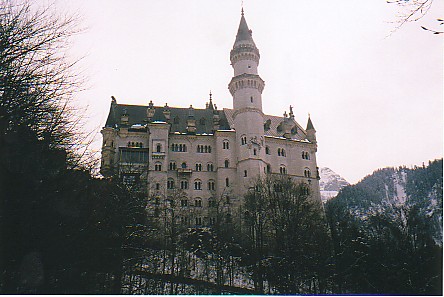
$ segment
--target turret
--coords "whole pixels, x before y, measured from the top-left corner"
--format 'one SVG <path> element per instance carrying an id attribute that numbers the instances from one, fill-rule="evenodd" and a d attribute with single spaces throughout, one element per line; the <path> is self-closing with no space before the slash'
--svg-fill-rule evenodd
<path id="1" fill-rule="evenodd" d="M 241 19 L 233 47 L 230 53 L 230 58 L 231 64 L 234 70 L 234 75 L 229 84 L 229 90 L 233 97 L 233 106 L 234 112 L 233 117 L 236 134 L 237 150 L 237 167 L 239 187 L 237 189 L 239 195 L 243 195 L 248 188 L 255 179 L 266 171 L 264 140 L 264 122 L 262 108 L 262 92 L 264 88 L 264 82 L 258 74 L 258 67 L 260 56 L 259 51 L 252 37 L 252 31 L 249 29 L 242 9 Z"/>
<path id="2" fill-rule="evenodd" d="M 310 116 L 309 116 L 307 124 L 306 133 L 307 131 L 307 139 L 311 142 L 316 143 L 316 131 L 310 118 Z"/>

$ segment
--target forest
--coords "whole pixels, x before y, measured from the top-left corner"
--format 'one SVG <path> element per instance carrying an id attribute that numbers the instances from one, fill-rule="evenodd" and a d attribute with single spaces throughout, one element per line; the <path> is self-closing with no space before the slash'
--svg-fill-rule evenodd
<path id="1" fill-rule="evenodd" d="M 312 200 L 309 187 L 302 183 L 295 183 L 284 174 L 270 175 L 256 181 L 237 207 L 223 197 L 215 197 L 211 207 L 216 219 L 209 226 L 199 227 L 183 224 L 180 214 L 182 193 L 178 191 L 162 201 L 155 201 L 145 193 L 148 180 L 141 178 L 135 183 L 127 183 L 116 176 L 104 179 L 96 173 L 97 157 L 88 153 L 88 136 L 79 132 L 82 123 L 81 112 L 74 107 L 75 95 L 83 80 L 75 70 L 75 62 L 70 62 L 63 53 L 69 38 L 78 33 L 75 17 L 55 17 L 50 8 L 36 8 L 28 1 L 0 0 L 0 294 L 321 294 L 442 295 L 442 159 L 429 162 L 427 166 L 412 168 L 401 167 L 380 169 L 357 184 L 344 188 L 337 197 L 323 205 Z"/>

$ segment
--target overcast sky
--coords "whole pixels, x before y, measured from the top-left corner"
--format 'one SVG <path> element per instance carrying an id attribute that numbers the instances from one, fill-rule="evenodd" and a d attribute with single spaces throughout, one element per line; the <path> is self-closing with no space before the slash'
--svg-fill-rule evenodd
<path id="1" fill-rule="evenodd" d="M 266 84 L 263 94 L 263 109 L 266 114 L 282 115 L 292 104 L 297 121 L 305 128 L 309 112 L 317 132 L 318 144 L 318 166 L 331 168 L 350 182 L 355 183 L 378 168 L 403 165 L 419 165 L 429 160 L 442 157 L 443 131 L 443 38 L 420 29 L 420 25 L 438 28 L 436 18 L 443 18 L 444 2 L 437 0 L 424 18 L 416 22 L 406 24 L 390 35 L 391 31 L 396 27 L 398 8 L 381 0 L 346 0 L 326 1 L 304 0 L 244 0 L 245 18 L 261 55 L 258 72 Z M 229 59 L 240 19 L 241 1 L 199 0 L 105 0 L 60 0 L 58 4 L 61 8 L 80 13 L 82 18 L 81 25 L 88 29 L 76 38 L 71 53 L 75 56 L 86 55 L 80 65 L 88 79 L 88 89 L 78 95 L 79 103 L 88 106 L 89 130 L 104 126 L 109 109 L 111 94 L 117 98 L 118 103 L 146 105 L 151 99 L 157 105 L 185 107 L 191 104 L 196 108 L 204 108 L 210 89 L 213 94 L 213 102 L 220 108 L 232 108 L 232 99 L 227 86 L 233 74 Z M 95 149 L 100 150 L 101 138 L 99 134 Z"/>

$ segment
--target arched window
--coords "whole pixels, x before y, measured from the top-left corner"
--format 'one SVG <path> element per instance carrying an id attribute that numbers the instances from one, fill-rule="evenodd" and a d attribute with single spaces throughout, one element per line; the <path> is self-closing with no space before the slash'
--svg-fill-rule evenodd
<path id="1" fill-rule="evenodd" d="M 244 177 L 247 177 L 248 173 L 247 170 L 244 170 Z"/>
<path id="2" fill-rule="evenodd" d="M 309 168 L 305 168 L 304 171 L 304 176 L 308 178 L 312 177 L 311 176 L 311 173 Z"/>
<path id="3" fill-rule="evenodd" d="M 207 171 L 211 172 L 214 171 L 214 167 L 212 163 L 208 163 L 207 166 Z"/>
<path id="4" fill-rule="evenodd" d="M 228 168 L 229 166 L 229 160 L 225 160 L 224 163 L 225 168 Z"/>
<path id="5" fill-rule="evenodd" d="M 265 149 L 266 154 L 268 154 L 269 156 L 270 152 L 269 146 L 266 146 Z"/>
<path id="6" fill-rule="evenodd" d="M 168 179 L 167 182 L 167 189 L 173 189 L 175 188 L 175 184 L 173 179 Z"/>
<path id="7" fill-rule="evenodd" d="M 267 164 L 266 171 L 267 173 L 271 173 L 271 168 L 270 164 Z"/>
<path id="8" fill-rule="evenodd" d="M 229 149 L 229 141 L 228 140 L 224 140 L 223 143 L 223 149 Z"/>
<path id="9" fill-rule="evenodd" d="M 169 170 L 176 170 L 177 168 L 176 162 L 175 161 L 171 161 L 169 164 Z"/>
<path id="10" fill-rule="evenodd" d="M 160 163 L 156 163 L 155 166 L 155 171 L 162 171 L 162 164 Z"/>
<path id="11" fill-rule="evenodd" d="M 287 171 L 285 166 L 283 165 L 281 165 L 280 168 L 280 174 L 287 174 Z"/>
<path id="12" fill-rule="evenodd" d="M 247 140 L 246 136 L 241 136 L 241 145 L 243 145 L 247 144 Z"/>
<path id="13" fill-rule="evenodd" d="M 202 200 L 200 198 L 196 198 L 198 199 L 195 199 L 195 207 L 202 207 Z"/>
<path id="14" fill-rule="evenodd" d="M 213 191 L 215 190 L 215 182 L 214 180 L 210 180 L 208 183 L 208 190 Z"/>
<path id="15" fill-rule="evenodd" d="M 278 156 L 281 156 L 281 150 L 282 149 L 278 148 Z"/>
<path id="16" fill-rule="evenodd" d="M 181 168 L 186 169 L 187 167 L 186 161 L 185 163 L 184 161 L 181 165 Z"/>
<path id="17" fill-rule="evenodd" d="M 156 152 L 160 153 L 162 148 L 161 144 L 158 143 L 156 146 Z"/>
<path id="18" fill-rule="evenodd" d="M 257 149 L 253 149 L 253 154 L 256 155 L 257 155 Z"/>
<path id="19" fill-rule="evenodd" d="M 197 190 L 202 190 L 201 186 L 201 182 L 200 180 L 196 180 L 194 183 L 194 189 Z"/>
<path id="20" fill-rule="evenodd" d="M 198 163 L 195 165 L 196 171 L 202 171 L 202 164 Z"/>
<path id="21" fill-rule="evenodd" d="M 228 176 L 225 180 L 226 187 L 229 187 L 230 185 L 229 179 Z"/>
<path id="22" fill-rule="evenodd" d="M 184 190 L 188 189 L 188 181 L 184 180 L 182 180 L 181 183 L 181 189 L 185 189 Z"/>
<path id="23" fill-rule="evenodd" d="M 184 198 L 184 199 L 181 200 L 181 206 L 184 207 L 188 206 L 188 200 Z"/>

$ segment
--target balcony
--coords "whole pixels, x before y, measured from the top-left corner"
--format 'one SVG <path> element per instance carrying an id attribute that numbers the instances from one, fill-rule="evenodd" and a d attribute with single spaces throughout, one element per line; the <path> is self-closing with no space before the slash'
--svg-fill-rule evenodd
<path id="1" fill-rule="evenodd" d="M 190 175 L 192 173 L 192 169 L 186 168 L 178 168 L 177 170 L 178 174 L 186 175 Z"/>
<path id="2" fill-rule="evenodd" d="M 152 159 L 164 159 L 166 154 L 164 153 L 166 152 L 152 152 Z"/>

